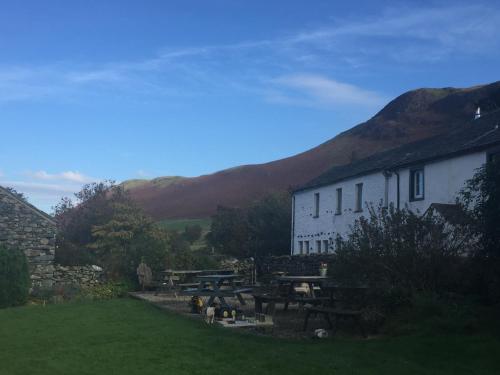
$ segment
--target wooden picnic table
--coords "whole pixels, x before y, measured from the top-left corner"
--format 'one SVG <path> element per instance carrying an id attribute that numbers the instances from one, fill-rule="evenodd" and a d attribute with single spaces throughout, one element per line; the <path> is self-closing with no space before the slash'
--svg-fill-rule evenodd
<path id="1" fill-rule="evenodd" d="M 167 284 L 170 289 L 175 289 L 176 286 L 189 286 L 193 283 L 183 284 L 176 284 L 177 281 L 180 281 L 181 277 L 185 280 L 188 277 L 190 277 L 207 274 L 227 274 L 234 273 L 234 271 L 225 269 L 211 270 L 185 270 L 167 269 L 160 272 L 165 275 L 164 277 Z"/>
<path id="2" fill-rule="evenodd" d="M 253 294 L 255 301 L 255 309 L 258 313 L 262 312 L 262 304 L 267 302 L 268 306 L 267 310 L 271 310 L 274 311 L 276 303 L 284 303 L 284 310 L 287 310 L 290 302 L 298 302 L 302 307 L 305 303 L 316 304 L 321 303 L 324 299 L 330 297 L 317 296 L 315 290 L 315 289 L 329 278 L 322 276 L 281 276 L 274 279 L 274 281 L 278 284 L 270 293 L 257 293 Z M 304 292 L 301 296 L 297 291 L 297 285 L 303 283 L 307 284 L 309 288 L 304 288 Z"/>
<path id="3" fill-rule="evenodd" d="M 229 307 L 230 305 L 226 302 L 225 298 L 230 297 L 235 297 L 242 305 L 246 305 L 246 304 L 241 294 L 246 292 L 250 292 L 251 288 L 237 288 L 237 280 L 241 276 L 233 274 L 214 274 L 212 275 L 201 275 L 196 277 L 199 283 L 197 289 L 191 289 L 183 292 L 184 295 L 203 296 L 210 297 L 207 302 L 207 306 L 211 306 L 215 302 L 215 298 L 219 300 L 222 306 Z"/>

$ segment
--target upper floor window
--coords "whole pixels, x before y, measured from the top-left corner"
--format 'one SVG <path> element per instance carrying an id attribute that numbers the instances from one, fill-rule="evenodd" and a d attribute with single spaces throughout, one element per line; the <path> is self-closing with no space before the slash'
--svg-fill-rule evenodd
<path id="1" fill-rule="evenodd" d="M 314 196 L 314 216 L 315 218 L 319 217 L 320 203 L 320 195 L 319 193 L 315 193 Z"/>
<path id="2" fill-rule="evenodd" d="M 363 196 L 363 183 L 359 183 L 355 185 L 355 195 L 356 193 L 355 199 L 356 197 L 355 206 L 355 212 L 359 212 L 363 210 L 362 208 Z"/>
<path id="3" fill-rule="evenodd" d="M 336 215 L 340 215 L 342 212 L 342 188 L 337 188 L 336 191 L 336 209 L 335 213 Z"/>
<path id="4" fill-rule="evenodd" d="M 414 169 L 410 171 L 410 200 L 414 201 L 415 200 L 424 200 L 424 171 L 422 167 L 418 169 Z"/>

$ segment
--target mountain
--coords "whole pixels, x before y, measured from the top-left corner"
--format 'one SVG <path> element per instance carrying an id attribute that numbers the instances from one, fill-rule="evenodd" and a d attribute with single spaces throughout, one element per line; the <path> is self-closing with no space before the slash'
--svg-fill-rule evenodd
<path id="1" fill-rule="evenodd" d="M 291 157 L 262 164 L 238 166 L 211 174 L 192 178 L 178 177 L 162 177 L 151 180 L 130 180 L 123 183 L 135 201 L 156 219 L 195 218 L 208 217 L 214 213 L 218 205 L 242 207 L 272 192 L 281 191 L 296 187 L 309 181 L 333 166 L 347 164 L 355 160 L 414 141 L 447 132 L 458 127 L 469 126 L 478 104 L 483 112 L 500 109 L 500 81 L 491 84 L 465 88 L 420 89 L 407 92 L 393 100 L 372 118 L 314 148 Z"/>

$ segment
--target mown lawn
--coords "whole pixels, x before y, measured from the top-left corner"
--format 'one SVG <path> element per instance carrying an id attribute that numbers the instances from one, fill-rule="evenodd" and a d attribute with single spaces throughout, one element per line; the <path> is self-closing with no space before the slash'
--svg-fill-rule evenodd
<path id="1" fill-rule="evenodd" d="M 142 302 L 129 299 L 119 299 L 103 302 L 73 303 L 61 305 L 33 306 L 0 310 L 0 374 L 16 375 L 57 374 L 176 374 L 352 374 L 500 374 L 500 340 L 492 336 L 462 335 L 410 336 L 369 340 L 339 339 L 295 341 L 241 334 L 207 326 L 201 322 L 168 314 Z"/>

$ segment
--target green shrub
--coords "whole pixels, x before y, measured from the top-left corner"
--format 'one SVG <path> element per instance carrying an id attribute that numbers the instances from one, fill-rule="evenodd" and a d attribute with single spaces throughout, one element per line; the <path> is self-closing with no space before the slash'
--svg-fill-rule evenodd
<path id="1" fill-rule="evenodd" d="M 107 282 L 109 283 L 100 284 L 90 287 L 82 288 L 80 295 L 80 297 L 84 299 L 97 300 L 102 300 L 123 297 L 130 291 L 132 287 L 130 283 L 124 282 Z"/>
<path id="2" fill-rule="evenodd" d="M 7 249 L 6 247 L 0 246 L 0 308 L 5 307 L 22 305 L 26 303 L 28 298 L 30 283 L 29 271 L 26 257 L 24 253 L 17 249 Z"/>

